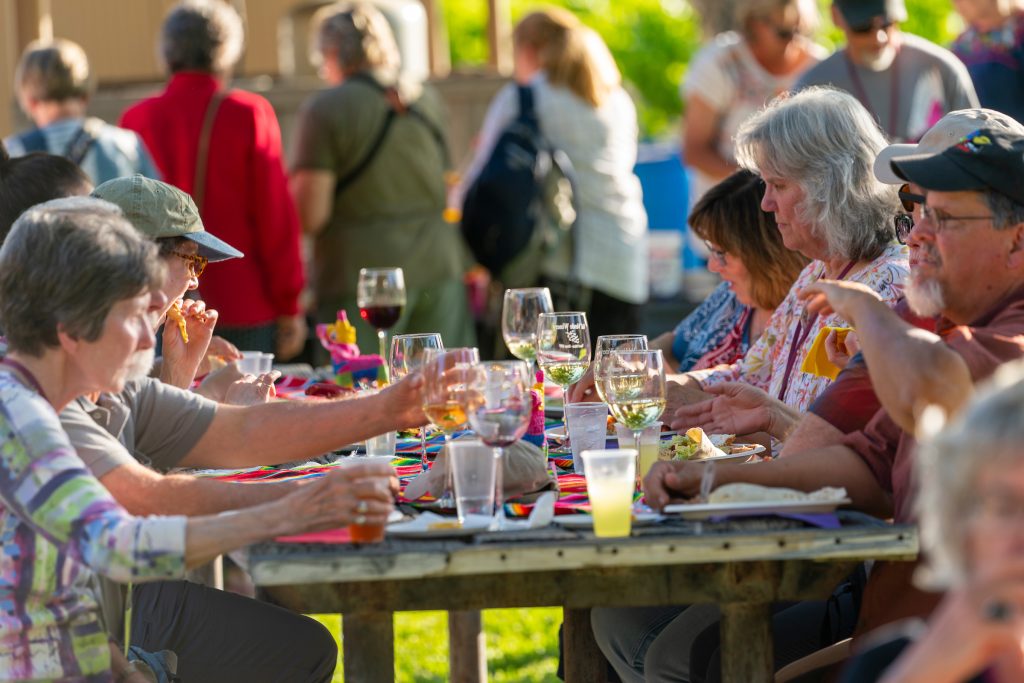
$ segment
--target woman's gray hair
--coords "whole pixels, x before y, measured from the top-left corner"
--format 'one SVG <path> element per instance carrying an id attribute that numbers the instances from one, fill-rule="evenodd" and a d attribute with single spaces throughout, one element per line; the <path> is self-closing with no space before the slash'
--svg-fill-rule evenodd
<path id="1" fill-rule="evenodd" d="M 311 24 L 313 33 L 311 61 L 318 66 L 328 57 L 327 52 L 333 53 L 343 73 L 351 74 L 366 70 L 381 70 L 397 74 L 401 64 L 400 54 L 390 25 L 384 15 L 369 2 L 340 2 L 322 8 L 315 13 Z"/>
<path id="2" fill-rule="evenodd" d="M 159 45 L 159 54 L 171 74 L 181 71 L 200 71 L 215 74 L 228 74 L 241 58 L 244 42 L 244 32 L 241 18 L 231 4 L 218 0 L 187 0 L 175 6 L 163 20 Z"/>
<path id="3" fill-rule="evenodd" d="M 136 231 L 117 208 L 101 200 L 79 197 L 46 202 L 28 210 L 15 222 L 0 251 L 0 328 L 6 332 L 9 350 L 40 357 L 47 349 L 59 346 L 58 331 L 86 341 L 95 341 L 101 335 L 108 313 L 117 302 L 146 292 L 162 284 L 164 269 L 154 244 Z"/>
<path id="4" fill-rule="evenodd" d="M 961 584 L 967 579 L 970 568 L 967 547 L 968 527 L 975 515 L 979 499 L 977 486 L 980 473 L 986 468 L 1024 467 L 1024 421 L 1020 418 L 1024 407 L 1024 360 L 1003 365 L 981 388 L 966 408 L 940 431 L 919 445 L 915 473 L 920 486 L 916 507 L 921 529 L 922 547 L 926 550 L 928 561 L 921 579 L 931 588 L 945 588 Z"/>
<path id="5" fill-rule="evenodd" d="M 740 165 L 765 175 L 775 176 L 797 184 L 806 196 L 797 208 L 801 219 L 810 224 L 816 235 L 825 240 L 830 256 L 855 261 L 875 259 L 894 238 L 893 217 L 899 210 L 898 187 L 878 182 L 873 173 L 873 161 L 887 142 L 876 122 L 867 111 L 852 95 L 832 88 L 811 87 L 794 94 L 777 97 L 743 124 L 737 134 L 736 154 Z"/>

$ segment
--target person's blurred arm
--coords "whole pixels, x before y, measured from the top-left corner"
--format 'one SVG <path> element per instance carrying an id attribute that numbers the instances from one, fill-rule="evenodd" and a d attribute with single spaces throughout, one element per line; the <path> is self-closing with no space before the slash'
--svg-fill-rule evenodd
<path id="1" fill-rule="evenodd" d="M 705 99 L 698 95 L 692 95 L 687 102 L 682 134 L 682 151 L 686 164 L 700 171 L 714 181 L 722 180 L 737 170 L 738 166 L 733 162 L 724 158 L 718 150 L 718 140 L 721 126 L 720 115 Z"/>
<path id="2" fill-rule="evenodd" d="M 316 236 L 327 226 L 333 205 L 336 176 L 332 171 L 310 169 L 302 169 L 291 172 L 290 188 L 294 198 L 303 234 Z"/>

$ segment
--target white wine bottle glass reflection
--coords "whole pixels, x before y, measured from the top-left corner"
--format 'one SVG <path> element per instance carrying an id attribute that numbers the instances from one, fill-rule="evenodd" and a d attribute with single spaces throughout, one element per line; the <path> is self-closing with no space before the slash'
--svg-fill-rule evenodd
<path id="1" fill-rule="evenodd" d="M 639 458 L 641 447 L 640 439 L 643 430 L 658 420 L 664 412 L 666 404 L 666 380 L 663 353 L 659 350 L 635 351 L 610 351 L 602 357 L 602 373 L 606 400 L 613 417 L 620 423 L 632 431 L 636 450 Z"/>
<path id="2" fill-rule="evenodd" d="M 429 420 L 443 431 L 446 447 L 451 441 L 452 434 L 467 427 L 470 394 L 469 385 L 475 366 L 480 362 L 477 348 L 456 348 L 442 351 L 429 351 L 423 363 L 424 385 L 422 392 L 424 412 Z M 443 495 L 438 500 L 439 507 L 454 507 L 451 470 L 447 462 L 443 462 L 446 471 Z"/>
<path id="3" fill-rule="evenodd" d="M 389 357 L 389 364 L 392 381 L 399 381 L 422 366 L 428 352 L 442 351 L 444 348 L 441 335 L 437 333 L 424 333 L 420 334 L 411 334 L 397 335 L 392 338 Z M 424 472 L 428 467 L 426 437 L 427 425 L 419 429 L 421 445 L 421 465 Z"/>
<path id="4" fill-rule="evenodd" d="M 509 351 L 514 357 L 527 362 L 532 370 L 536 355 L 537 324 L 538 316 L 542 313 L 549 313 L 554 311 L 550 291 L 546 287 L 535 288 L 507 289 L 504 295 L 502 315 L 502 337 Z"/>
<path id="5" fill-rule="evenodd" d="M 532 410 L 531 385 L 529 366 L 524 361 L 505 361 L 501 362 L 486 362 L 477 366 L 470 385 L 469 420 L 471 426 L 482 442 L 493 448 L 496 461 L 496 528 L 503 528 L 505 520 L 502 471 L 504 449 L 520 440 L 527 431 Z"/>
<path id="6" fill-rule="evenodd" d="M 607 399 L 604 394 L 602 364 L 603 357 L 610 351 L 621 350 L 632 350 L 643 351 L 648 349 L 648 339 L 646 335 L 600 335 L 595 343 L 592 367 L 594 383 L 594 387 L 601 401 L 607 403 Z"/>
<path id="7" fill-rule="evenodd" d="M 357 285 L 357 305 L 362 319 L 376 329 L 379 342 L 379 352 L 382 359 L 386 358 L 387 350 L 386 345 L 387 331 L 397 323 L 406 304 L 406 292 L 404 280 L 404 271 L 400 268 L 364 268 L 360 270 Z"/>
<path id="8" fill-rule="evenodd" d="M 589 367 L 591 355 L 589 329 L 585 313 L 579 312 L 541 313 L 538 318 L 537 337 L 537 360 L 547 379 L 560 386 L 563 391 L 563 405 L 569 393 L 569 387 L 583 377 Z M 568 416 L 565 415 L 565 424 L 567 438 L 569 433 Z"/>

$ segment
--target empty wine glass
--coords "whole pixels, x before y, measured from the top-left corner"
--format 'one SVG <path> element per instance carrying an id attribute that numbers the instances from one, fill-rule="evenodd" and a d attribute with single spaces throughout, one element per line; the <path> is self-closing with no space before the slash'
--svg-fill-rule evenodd
<path id="1" fill-rule="evenodd" d="M 534 288 L 506 289 L 504 296 L 502 318 L 502 335 L 505 343 L 512 355 L 519 359 L 527 362 L 531 371 L 536 357 L 537 319 L 541 313 L 549 313 L 553 311 L 553 306 L 550 291 L 545 287 Z"/>
<path id="2" fill-rule="evenodd" d="M 615 350 L 648 350 L 648 340 L 646 335 L 602 335 L 597 338 L 595 345 L 592 367 L 594 386 L 602 403 L 607 401 L 602 384 L 602 371 L 601 364 L 603 357 L 607 352 Z"/>
<path id="3" fill-rule="evenodd" d="M 357 285 L 357 303 L 361 318 L 376 329 L 379 341 L 379 352 L 382 359 L 386 357 L 386 346 L 387 330 L 396 324 L 406 303 L 406 293 L 403 269 L 396 268 L 364 268 L 360 270 Z"/>
<path id="4" fill-rule="evenodd" d="M 398 381 L 422 366 L 428 351 L 436 351 L 444 349 L 441 335 L 437 333 L 395 335 L 392 339 L 390 349 L 389 364 L 392 380 Z M 419 428 L 421 444 L 421 465 L 424 472 L 428 467 L 428 463 L 426 443 L 426 434 L 427 426 Z"/>
<path id="5" fill-rule="evenodd" d="M 469 405 L 469 423 L 483 442 L 493 448 L 496 461 L 496 497 L 497 511 L 495 525 L 498 529 L 503 528 L 505 521 L 502 473 L 504 448 L 515 443 L 526 433 L 531 416 L 532 406 L 530 371 L 526 361 L 501 361 L 478 364 L 470 384 L 472 395 Z"/>
<path id="6" fill-rule="evenodd" d="M 640 452 L 640 438 L 642 431 L 660 418 L 666 406 L 666 382 L 664 360 L 662 350 L 633 351 L 620 350 L 609 352 L 602 357 L 602 371 L 606 401 L 615 419 L 633 432 L 636 451 Z"/>
<path id="7" fill-rule="evenodd" d="M 433 424 L 437 425 L 444 433 L 445 445 L 449 445 L 453 433 L 467 427 L 470 395 L 469 386 L 475 367 L 479 362 L 479 354 L 477 348 L 456 348 L 445 350 L 429 350 L 423 362 L 424 384 L 422 392 L 424 412 Z M 446 467 L 444 491 L 438 502 L 441 507 L 454 507 L 451 470 Z"/>

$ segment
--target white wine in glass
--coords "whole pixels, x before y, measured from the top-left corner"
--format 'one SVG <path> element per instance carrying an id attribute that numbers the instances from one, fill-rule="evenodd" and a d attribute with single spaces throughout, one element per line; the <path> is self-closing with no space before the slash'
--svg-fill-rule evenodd
<path id="1" fill-rule="evenodd" d="M 607 352 L 601 361 L 605 396 L 610 410 L 614 418 L 633 432 L 635 447 L 639 457 L 641 450 L 641 434 L 645 428 L 657 421 L 664 412 L 666 404 L 666 378 L 662 350 L 631 351 L 627 349 Z"/>
<path id="2" fill-rule="evenodd" d="M 526 361 L 531 367 L 536 357 L 537 320 L 540 313 L 549 313 L 554 311 L 550 291 L 545 287 L 539 288 L 507 289 L 504 295 L 502 318 L 502 335 L 509 352 L 518 359 Z"/>
<path id="3" fill-rule="evenodd" d="M 602 335 L 597 338 L 595 345 L 592 367 L 594 382 L 594 387 L 601 401 L 607 403 L 607 399 L 604 394 L 602 364 L 603 357 L 610 351 L 619 350 L 648 350 L 648 340 L 646 335 Z"/>
<path id="4" fill-rule="evenodd" d="M 541 313 L 538 318 L 537 337 L 537 360 L 546 377 L 563 388 L 563 407 L 569 392 L 569 387 L 583 377 L 589 367 L 591 355 L 589 329 L 585 313 L 581 312 Z M 569 433 L 568 414 L 564 418 L 567 437 Z"/>
<path id="5" fill-rule="evenodd" d="M 441 335 L 437 333 L 422 333 L 397 335 L 392 338 L 389 359 L 392 381 L 398 381 L 421 367 L 429 351 L 440 351 L 444 349 Z M 426 433 L 427 427 L 423 426 L 419 429 L 421 444 L 421 467 L 425 472 L 428 467 L 426 440 Z"/>
<path id="6" fill-rule="evenodd" d="M 382 359 L 387 359 L 386 339 L 388 330 L 396 324 L 407 301 L 403 270 L 397 267 L 392 268 L 364 268 L 360 270 L 357 285 L 357 305 L 362 319 L 377 330 L 379 342 L 379 352 Z"/>

